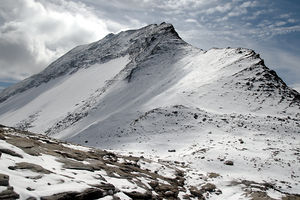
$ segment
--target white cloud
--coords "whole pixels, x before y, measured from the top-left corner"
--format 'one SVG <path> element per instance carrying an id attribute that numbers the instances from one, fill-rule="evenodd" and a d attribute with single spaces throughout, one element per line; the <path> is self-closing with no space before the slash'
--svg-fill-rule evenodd
<path id="1" fill-rule="evenodd" d="M 39 71 L 56 58 L 75 46 L 100 39 L 109 32 L 107 28 L 106 23 L 101 20 L 87 7 L 83 4 L 64 0 L 36 1 L 32 0 L 17 0 L 13 2 L 10 0 L 1 1 L 0 16 L 6 21 L 0 28 L 0 78 L 7 78 L 22 79 L 31 74 Z M 15 7 L 15 4 L 19 5 Z"/>
<path id="2" fill-rule="evenodd" d="M 247 2 L 243 2 L 240 6 L 242 8 L 254 7 L 259 3 L 255 1 L 245 1 Z"/>
<path id="3" fill-rule="evenodd" d="M 297 21 L 295 19 L 291 18 L 287 20 L 289 21 L 287 22 L 291 23 L 295 23 Z"/>
<path id="4" fill-rule="evenodd" d="M 224 13 L 232 9 L 232 7 L 231 3 L 227 3 L 223 5 L 219 5 L 215 7 L 212 7 L 208 9 L 205 11 L 207 15 L 208 14 L 212 14 L 216 12 Z"/>

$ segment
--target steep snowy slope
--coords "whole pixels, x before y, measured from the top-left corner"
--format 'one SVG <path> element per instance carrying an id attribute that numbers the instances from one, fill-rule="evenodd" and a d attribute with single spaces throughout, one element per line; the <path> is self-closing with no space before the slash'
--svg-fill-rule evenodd
<path id="1" fill-rule="evenodd" d="M 130 76 L 131 72 L 136 65 L 134 63 L 151 53 L 152 49 L 159 43 L 173 43 L 170 45 L 175 47 L 178 43 L 185 44 L 178 36 L 171 25 L 163 24 L 161 26 L 151 25 L 136 31 L 130 31 L 122 32 L 117 35 L 111 34 L 98 42 L 83 46 L 77 47 L 53 63 L 41 73 L 29 78 L 14 86 L 3 91 L 0 96 L 1 106 L 0 110 L 2 122 L 7 124 L 14 125 L 24 128 L 28 128 L 33 127 L 33 130 L 45 131 L 59 119 L 63 119 L 76 110 L 82 116 L 86 114 L 85 111 L 89 109 L 91 103 L 96 103 L 98 97 L 119 79 L 123 80 Z M 72 115 L 71 121 L 77 120 L 80 117 Z"/>

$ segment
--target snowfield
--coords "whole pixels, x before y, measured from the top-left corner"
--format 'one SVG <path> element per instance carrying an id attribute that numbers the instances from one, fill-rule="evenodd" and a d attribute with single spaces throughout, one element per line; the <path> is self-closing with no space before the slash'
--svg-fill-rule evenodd
<path id="1" fill-rule="evenodd" d="M 69 198 L 76 199 L 296 199 L 300 197 L 292 193 L 299 193 L 298 186 L 299 180 L 298 171 L 291 167 L 294 163 L 292 154 L 299 153 L 299 149 L 293 149 L 297 144 L 287 144 L 292 148 L 285 152 L 280 148 L 274 148 L 268 144 L 267 149 L 261 141 L 252 152 L 246 149 L 253 147 L 253 141 L 244 137 L 234 141 L 229 138 L 224 139 L 224 133 L 214 133 L 218 139 L 211 140 L 205 145 L 196 142 L 187 149 L 164 151 L 169 147 L 175 147 L 171 145 L 158 149 L 163 153 L 152 152 L 147 150 L 142 152 L 135 148 L 136 152 L 120 151 L 105 151 L 62 142 L 45 136 L 17 130 L 13 128 L 0 127 L 0 157 L 1 161 L 0 172 L 0 199 L 65 199 Z M 256 156 L 247 161 L 246 153 L 241 159 L 241 151 L 247 152 L 248 156 Z M 229 144 L 223 145 L 224 140 Z M 231 147 L 235 145 L 235 152 Z M 282 147 L 287 149 L 284 143 Z M 141 155 L 136 157 L 131 155 Z"/>
<path id="2" fill-rule="evenodd" d="M 88 154 L 93 148 L 106 149 L 106 153 L 122 155 L 113 158 L 102 156 L 101 162 L 112 159 L 115 163 L 106 163 L 107 167 L 117 168 L 126 163 L 135 167 L 130 173 L 138 176 L 141 170 L 160 176 L 153 179 L 164 186 L 157 191 L 146 175 L 135 178 L 120 180 L 121 174 L 115 171 L 107 175 L 102 168 L 96 174 L 119 190 L 108 195 L 102 195 L 103 198 L 138 199 L 133 193 L 143 195 L 144 200 L 158 197 L 171 199 L 300 199 L 300 94 L 286 85 L 276 72 L 266 67 L 262 58 L 252 50 L 243 48 L 233 48 L 202 50 L 185 43 L 170 24 L 163 23 L 159 25 L 150 25 L 137 30 L 124 31 L 117 34 L 110 34 L 101 40 L 75 48 L 48 66 L 44 71 L 2 91 L 0 95 L 0 123 L 19 129 L 32 131 L 73 143 L 60 145 L 68 151 L 79 151 Z M 81 174 L 63 169 L 62 164 L 56 160 L 57 153 L 31 159 L 33 163 L 39 165 L 45 160 L 56 169 L 44 168 L 54 173 L 46 176 L 48 180 L 62 179 L 67 188 L 75 187 L 83 191 L 99 180 L 95 177 L 95 173 L 88 170 Z M 21 158 L 4 157 L 7 163 L 2 169 L 4 174 L 13 176 L 13 172 L 8 167 L 21 161 Z M 1 145 L 21 155 L 28 161 L 32 158 L 4 139 Z M 15 191 L 23 198 L 30 194 L 37 198 L 41 197 L 12 182 L 15 186 Z M 62 192 L 61 187 L 52 189 L 45 195 L 51 195 Z M 176 189 L 170 188 L 175 178 L 179 182 Z M 85 176 L 84 182 L 74 183 L 68 179 L 76 180 Z M 85 165 L 89 162 L 89 155 L 79 162 Z M 142 158 L 129 161 L 129 157 Z M 89 147 L 74 146 L 78 143 Z M 19 174 L 15 174 L 17 178 L 23 177 Z"/>

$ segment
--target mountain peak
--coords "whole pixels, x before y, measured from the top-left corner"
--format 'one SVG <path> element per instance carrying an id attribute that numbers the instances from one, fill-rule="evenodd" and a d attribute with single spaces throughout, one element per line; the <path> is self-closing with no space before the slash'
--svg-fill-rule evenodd
<path id="1" fill-rule="evenodd" d="M 176 34 L 174 35 L 178 35 L 178 34 L 175 29 L 173 25 L 170 23 L 163 22 L 160 24 L 151 24 L 141 28 L 137 30 L 127 30 L 131 32 L 132 31 L 145 31 L 151 33 L 149 32 L 156 33 L 154 32 L 158 33 L 162 33 L 164 34 L 169 32 L 174 33 Z"/>
<path id="2" fill-rule="evenodd" d="M 152 24 L 136 30 L 131 30 L 123 31 L 117 34 L 110 33 L 102 39 L 98 41 L 85 45 L 81 45 L 74 48 L 53 62 L 43 71 L 26 79 L 19 83 L 1 91 L 0 98 L 0 103 L 4 101 L 15 94 L 20 93 L 31 88 L 36 87 L 53 79 L 55 79 L 66 74 L 73 74 L 81 68 L 87 68 L 92 65 L 98 63 L 104 63 L 116 58 L 128 55 L 132 58 L 140 59 L 152 53 L 152 50 L 160 48 L 162 49 L 177 48 L 177 46 L 188 45 L 179 36 L 172 24 L 164 22 L 158 25 Z"/>

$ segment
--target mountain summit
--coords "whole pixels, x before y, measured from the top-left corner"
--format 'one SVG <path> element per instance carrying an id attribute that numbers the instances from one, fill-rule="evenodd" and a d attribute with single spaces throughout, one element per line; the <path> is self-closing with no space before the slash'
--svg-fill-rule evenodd
<path id="1" fill-rule="evenodd" d="M 250 113 L 266 115 L 299 116 L 299 94 L 290 88 L 271 70 L 266 67 L 262 59 L 253 50 L 239 48 L 213 49 L 206 51 L 194 47 L 188 44 L 181 39 L 171 24 L 163 23 L 159 25 L 154 24 L 135 30 L 124 31 L 117 34 L 110 34 L 98 41 L 90 44 L 76 47 L 52 63 L 43 71 L 11 87 L 4 90 L 0 93 L 0 119 L 2 123 L 24 129 L 41 132 L 64 138 L 71 138 L 76 135 L 90 133 L 98 135 L 119 133 L 118 129 L 126 127 L 140 115 L 156 108 L 180 105 L 202 109 L 207 111 L 227 114 L 234 113 Z"/>
<path id="2" fill-rule="evenodd" d="M 254 195 L 270 195 L 276 199 L 280 195 L 291 193 L 300 193 L 298 184 L 300 180 L 299 171 L 300 94 L 288 87 L 275 71 L 268 69 L 259 55 L 252 50 L 243 48 L 214 48 L 206 51 L 195 47 L 183 41 L 171 24 L 163 23 L 159 25 L 154 24 L 135 30 L 124 31 L 117 34 L 110 34 L 97 42 L 76 47 L 52 63 L 43 71 L 0 92 L 0 123 L 23 130 L 41 133 L 75 143 L 96 147 L 136 153 L 142 156 L 148 155 L 151 159 L 162 158 L 178 162 L 184 161 L 190 169 L 186 173 L 186 183 L 191 186 L 196 182 L 199 186 L 200 179 L 212 181 L 221 188 L 230 184 L 235 185 L 237 180 L 245 186 L 240 188 L 239 199 L 251 194 L 246 192 L 256 188 L 252 184 L 259 183 L 268 183 L 264 190 Z M 222 196 L 215 196 L 215 199 L 229 199 L 237 193 L 225 188 Z M 218 178 L 213 180 L 201 175 L 212 173 Z M 216 174 L 222 174 L 219 178 Z"/>
<path id="3" fill-rule="evenodd" d="M 154 50 L 167 45 L 168 49 L 171 45 L 174 49 L 178 45 L 186 44 L 179 36 L 171 24 L 163 23 L 159 25 L 153 24 L 137 30 L 132 30 L 120 32 L 119 34 L 108 34 L 107 36 L 100 40 L 87 45 L 83 45 L 76 47 L 52 63 L 44 70 L 40 73 L 33 76 L 7 89 L 1 93 L 0 102 L 4 101 L 11 96 L 24 91 L 33 87 L 36 87 L 51 80 L 67 74 L 71 74 L 74 73 L 81 68 L 87 68 L 95 64 L 99 64 L 107 62 L 110 60 L 124 56 L 129 55 L 132 60 L 141 60 Z"/>

